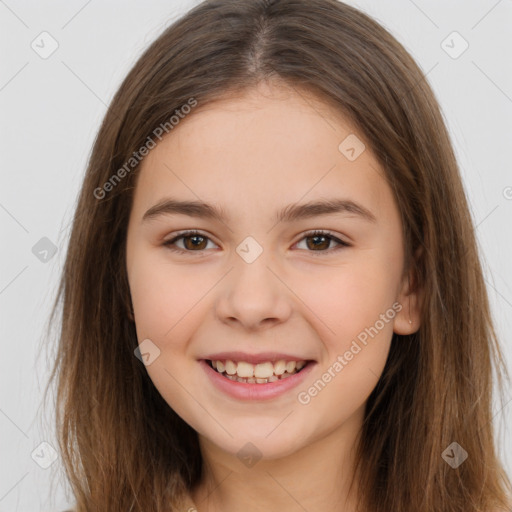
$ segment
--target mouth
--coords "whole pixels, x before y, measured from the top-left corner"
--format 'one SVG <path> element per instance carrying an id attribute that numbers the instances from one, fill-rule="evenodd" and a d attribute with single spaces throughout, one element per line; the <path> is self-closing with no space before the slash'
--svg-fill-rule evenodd
<path id="1" fill-rule="evenodd" d="M 205 362 L 216 372 L 225 378 L 237 382 L 249 384 L 266 384 L 284 380 L 294 375 L 303 371 L 316 362 L 312 360 L 292 361 L 287 361 L 281 360 L 274 363 L 267 362 L 254 365 L 246 362 L 239 362 L 228 360 L 219 360 L 215 361 L 206 359 Z"/>

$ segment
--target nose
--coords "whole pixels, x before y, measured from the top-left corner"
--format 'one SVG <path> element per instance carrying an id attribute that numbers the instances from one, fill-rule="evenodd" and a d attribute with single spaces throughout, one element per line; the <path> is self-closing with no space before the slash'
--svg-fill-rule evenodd
<path id="1" fill-rule="evenodd" d="M 216 302 L 215 309 L 216 317 L 224 323 L 230 324 L 232 328 L 237 325 L 245 330 L 261 330 L 284 322 L 290 317 L 292 309 L 292 294 L 280 276 L 278 270 L 269 266 L 269 261 L 264 257 L 265 251 L 260 257 L 250 264 L 240 258 L 234 262 L 234 267 L 219 285 L 218 291 L 219 295 Z"/>

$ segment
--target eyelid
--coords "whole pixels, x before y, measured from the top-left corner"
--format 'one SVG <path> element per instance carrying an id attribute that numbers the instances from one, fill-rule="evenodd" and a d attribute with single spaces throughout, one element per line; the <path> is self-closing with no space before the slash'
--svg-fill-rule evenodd
<path id="1" fill-rule="evenodd" d="M 299 239 L 294 245 L 302 240 L 307 237 L 316 236 L 325 236 L 337 242 L 338 247 L 345 248 L 353 247 L 354 245 L 351 238 L 347 235 L 343 234 L 338 234 L 328 229 L 314 229 L 305 232 L 301 234 Z M 331 252 L 337 248 L 326 251 L 308 251 L 311 252 L 322 252 L 326 253 Z"/>
<path id="2" fill-rule="evenodd" d="M 161 244 L 165 246 L 170 250 L 180 253 L 184 253 L 193 254 L 193 253 L 204 254 L 205 250 L 198 251 L 194 251 L 186 250 L 180 248 L 172 247 L 172 244 L 179 240 L 183 238 L 194 236 L 201 236 L 208 240 L 217 245 L 210 236 L 206 234 L 194 229 L 184 230 L 175 234 L 170 238 L 165 241 Z"/>
<path id="3" fill-rule="evenodd" d="M 185 230 L 179 231 L 173 234 L 174 235 L 167 239 L 162 243 L 166 244 L 174 241 L 179 238 L 186 236 L 192 236 L 197 235 L 202 236 L 206 238 L 211 239 L 211 237 L 210 236 L 195 229 L 188 229 L 190 230 Z"/>
<path id="4" fill-rule="evenodd" d="M 338 237 L 329 230 L 316 229 L 303 232 L 298 240 L 298 241 L 293 244 L 294 246 L 306 238 L 314 236 L 327 236 L 331 241 L 335 241 L 338 245 L 330 249 L 319 251 L 305 251 L 314 255 L 331 254 L 340 249 L 351 247 L 353 245 Z M 164 241 L 162 245 L 166 246 L 169 250 L 183 254 L 184 253 L 190 254 L 197 253 L 200 255 L 205 255 L 206 250 L 193 251 L 189 250 L 185 250 L 180 248 L 172 247 L 172 244 L 181 239 L 193 236 L 199 236 L 203 237 L 209 241 L 215 243 L 210 236 L 195 229 L 185 230 L 177 233 L 169 239 Z"/>
<path id="5" fill-rule="evenodd" d="M 327 250 L 319 251 L 306 250 L 305 252 L 309 253 L 315 256 L 319 256 L 323 255 L 326 256 L 331 255 L 342 249 L 344 249 L 352 246 L 353 245 L 340 238 L 330 231 L 321 229 L 314 229 L 301 234 L 299 240 L 293 244 L 294 246 L 306 238 L 314 236 L 325 236 L 332 241 L 336 241 L 337 246 Z"/>

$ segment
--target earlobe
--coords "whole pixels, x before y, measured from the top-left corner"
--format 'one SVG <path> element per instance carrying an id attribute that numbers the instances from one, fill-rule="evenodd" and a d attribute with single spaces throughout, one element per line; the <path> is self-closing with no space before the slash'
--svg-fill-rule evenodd
<path id="1" fill-rule="evenodd" d="M 405 335 L 412 334 L 418 331 L 421 323 L 420 306 L 420 302 L 417 291 L 405 295 L 401 295 L 402 300 L 398 300 L 403 307 L 394 320 L 393 330 L 396 334 Z"/>
<path id="2" fill-rule="evenodd" d="M 423 300 L 423 289 L 418 281 L 414 272 L 414 264 L 410 271 L 406 276 L 402 284 L 402 289 L 397 300 L 403 307 L 395 318 L 393 329 L 396 334 L 407 335 L 417 332 L 421 324 L 421 308 Z"/>

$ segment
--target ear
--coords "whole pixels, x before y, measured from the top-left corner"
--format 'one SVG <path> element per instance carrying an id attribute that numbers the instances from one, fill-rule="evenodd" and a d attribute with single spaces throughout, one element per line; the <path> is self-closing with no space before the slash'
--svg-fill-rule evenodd
<path id="1" fill-rule="evenodd" d="M 404 275 L 397 300 L 402 306 L 400 312 L 395 316 L 393 329 L 396 334 L 403 335 L 408 335 L 418 331 L 421 323 L 421 311 L 424 298 L 424 290 L 418 281 L 416 270 L 416 263 L 423 251 L 423 247 L 419 247 L 415 253 L 413 262 L 410 266 L 410 270 Z"/>

